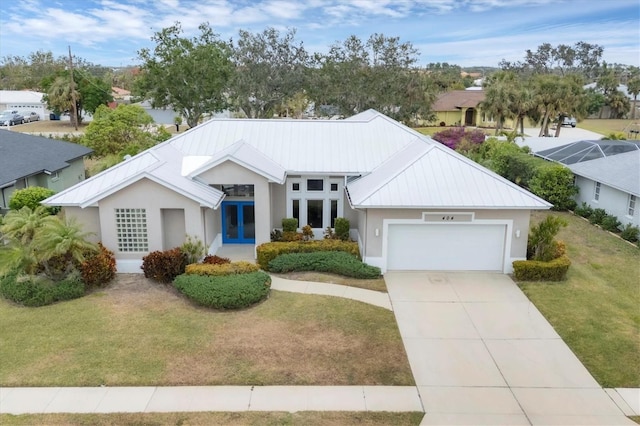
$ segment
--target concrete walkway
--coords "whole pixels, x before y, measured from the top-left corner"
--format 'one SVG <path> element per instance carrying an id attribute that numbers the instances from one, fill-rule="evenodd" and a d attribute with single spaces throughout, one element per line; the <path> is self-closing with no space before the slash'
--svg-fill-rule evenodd
<path id="1" fill-rule="evenodd" d="M 391 302 L 387 293 L 336 284 L 290 280 L 271 275 L 272 281 L 271 288 L 276 290 L 301 293 L 308 294 L 325 295 L 340 297 L 359 301 L 387 309 L 392 310 Z"/>
<path id="2" fill-rule="evenodd" d="M 426 413 L 422 424 L 445 424 L 576 425 L 590 424 L 613 425 L 635 424 L 624 415 L 633 413 L 631 406 L 622 400 L 625 392 L 603 390 L 546 320 L 509 277 L 503 274 L 471 273 L 394 272 L 385 274 L 385 278 L 399 328 Z M 636 389 L 625 394 L 632 399 L 640 396 Z"/>

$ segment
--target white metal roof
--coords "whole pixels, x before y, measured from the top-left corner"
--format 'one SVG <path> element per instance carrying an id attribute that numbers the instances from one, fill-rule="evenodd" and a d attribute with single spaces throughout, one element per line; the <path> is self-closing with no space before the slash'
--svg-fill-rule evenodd
<path id="1" fill-rule="evenodd" d="M 352 205 L 357 208 L 459 208 L 492 209 L 497 207 L 516 209 L 548 209 L 552 205 L 470 160 L 442 145 L 434 145 L 430 146 L 416 142 L 376 169 L 370 174 L 348 185 L 347 191 Z"/>
<path id="2" fill-rule="evenodd" d="M 25 103 L 39 103 L 44 105 L 45 103 L 43 100 L 44 93 L 32 91 L 0 90 L 0 104 Z"/>
<path id="3" fill-rule="evenodd" d="M 640 196 L 640 151 L 637 150 L 583 162 L 567 165 L 575 175 L 579 175 L 636 196 Z"/>
<path id="4" fill-rule="evenodd" d="M 148 178 L 187 196 L 204 206 L 217 207 L 225 195 L 200 181 L 198 175 L 224 161 L 233 161 L 264 176 L 272 182 L 283 183 L 287 174 L 365 176 L 348 184 L 347 188 L 353 205 L 363 207 L 458 207 L 481 208 L 548 208 L 549 204 L 427 137 L 373 110 L 368 110 L 348 120 L 297 120 L 213 119 L 148 150 L 124 162 L 45 200 L 46 205 L 88 206 L 142 178 Z"/>

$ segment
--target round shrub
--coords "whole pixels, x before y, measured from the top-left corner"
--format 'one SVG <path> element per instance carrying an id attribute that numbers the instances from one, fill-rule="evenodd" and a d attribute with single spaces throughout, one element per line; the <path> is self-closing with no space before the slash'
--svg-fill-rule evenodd
<path id="1" fill-rule="evenodd" d="M 9 208 L 13 210 L 19 210 L 23 207 L 29 207 L 32 211 L 42 204 L 40 202 L 55 194 L 55 191 L 42 187 L 34 186 L 15 191 L 9 201 Z M 57 214 L 60 209 L 59 207 L 48 207 L 49 214 Z"/>
<path id="2" fill-rule="evenodd" d="M 187 255 L 179 248 L 175 248 L 170 250 L 152 252 L 143 258 L 143 263 L 141 267 L 146 278 L 150 278 L 158 282 L 165 283 L 170 283 L 179 275 L 184 273 L 187 262 Z"/>
<path id="3" fill-rule="evenodd" d="M 219 276 L 193 275 L 184 274 L 177 277 L 174 282 L 174 287 L 197 304 L 207 307 L 218 309 L 238 309 L 250 306 L 266 298 L 269 294 L 271 282 L 269 275 L 261 271 L 251 273 Z"/>
<path id="4" fill-rule="evenodd" d="M 639 241 L 640 233 L 640 228 L 629 223 L 628 223 L 622 228 L 620 236 L 624 239 L 631 242 L 637 242 Z"/>
<path id="5" fill-rule="evenodd" d="M 101 287 L 106 285 L 115 278 L 116 272 L 116 263 L 114 253 L 106 248 L 100 243 L 98 243 L 99 251 L 91 254 L 87 256 L 85 261 L 80 266 L 80 270 L 84 283 L 89 287 Z"/>
<path id="6" fill-rule="evenodd" d="M 269 262 L 269 270 L 273 272 L 280 273 L 299 271 L 312 271 L 333 273 L 349 277 L 363 279 L 369 279 L 378 278 L 381 272 L 379 268 L 364 263 L 353 255 L 345 252 L 338 251 L 334 252 L 322 252 L 300 253 L 283 254 Z"/>
<path id="7" fill-rule="evenodd" d="M 44 306 L 60 301 L 69 300 L 81 297 L 85 294 L 85 286 L 79 274 L 75 273 L 70 274 L 66 279 L 56 282 L 50 280 L 37 277 L 20 275 L 16 272 L 3 276 L 0 280 L 0 292 L 5 298 L 22 305 L 31 307 Z"/>

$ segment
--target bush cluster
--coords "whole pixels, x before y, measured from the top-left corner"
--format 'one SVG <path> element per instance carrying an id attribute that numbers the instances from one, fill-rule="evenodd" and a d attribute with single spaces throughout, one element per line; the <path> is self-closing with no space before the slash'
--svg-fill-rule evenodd
<path id="1" fill-rule="evenodd" d="M 116 263 L 114 253 L 102 245 L 102 243 L 98 243 L 99 251 L 88 255 L 85 260 L 85 261 L 80 264 L 80 270 L 82 278 L 86 286 L 91 287 L 101 287 L 106 285 L 115 278 L 116 272 Z"/>
<path id="2" fill-rule="evenodd" d="M 143 269 L 145 277 L 150 278 L 158 282 L 165 283 L 170 283 L 179 275 L 184 273 L 187 263 L 187 256 L 179 247 L 174 249 L 162 251 L 155 251 L 144 257 L 141 269 Z"/>
<path id="3" fill-rule="evenodd" d="M 581 205 L 575 208 L 574 213 L 589 220 L 590 223 L 601 226 L 603 229 L 613 233 L 619 234 L 624 240 L 634 243 L 640 242 L 640 228 L 629 223 L 623 225 L 616 216 L 608 214 L 604 209 L 598 208 L 593 208 L 584 201 Z"/>
<path id="4" fill-rule="evenodd" d="M 459 144 L 464 140 L 472 144 L 481 144 L 485 139 L 485 133 L 478 129 L 474 129 L 468 130 L 464 127 L 452 127 L 436 133 L 432 136 L 433 139 L 447 146 L 452 149 L 457 149 Z"/>
<path id="5" fill-rule="evenodd" d="M 85 286 L 80 275 L 76 273 L 69 274 L 64 280 L 56 282 L 36 276 L 19 275 L 16 271 L 0 278 L 0 292 L 3 297 L 19 304 L 30 307 L 35 307 L 48 305 L 60 301 L 69 300 L 81 297 L 85 294 Z"/>
<path id="6" fill-rule="evenodd" d="M 336 240 L 334 239 L 325 239 L 324 240 L 285 242 L 276 242 L 264 243 L 257 247 L 257 262 L 263 270 L 268 270 L 270 261 L 283 254 L 292 253 L 305 253 L 321 251 L 340 251 L 349 253 L 359 258 L 359 248 L 357 242 Z"/>
<path id="7" fill-rule="evenodd" d="M 353 278 L 366 279 L 378 278 L 381 272 L 379 268 L 365 264 L 355 256 L 346 252 L 324 252 L 320 252 L 283 254 L 269 262 L 269 270 L 273 272 L 280 273 L 299 271 L 312 271 L 333 273 Z"/>
<path id="8" fill-rule="evenodd" d="M 198 275 L 180 275 L 174 280 L 174 285 L 179 291 L 199 305 L 217 309 L 238 309 L 250 306 L 266 298 L 269 294 L 271 281 L 269 275 L 261 271 L 251 273 L 220 276 Z"/>
<path id="9" fill-rule="evenodd" d="M 256 264 L 245 261 L 238 261 L 238 262 L 215 264 L 190 264 L 186 266 L 185 274 L 190 275 L 201 275 L 218 276 L 240 274 L 244 274 L 258 271 L 260 269 Z"/>
<path id="10" fill-rule="evenodd" d="M 531 260 L 523 261 L 514 261 L 513 263 L 515 279 L 519 281 L 561 281 L 566 279 L 566 275 L 571 263 L 567 256 L 563 256 L 547 262 L 543 261 L 535 261 Z"/>

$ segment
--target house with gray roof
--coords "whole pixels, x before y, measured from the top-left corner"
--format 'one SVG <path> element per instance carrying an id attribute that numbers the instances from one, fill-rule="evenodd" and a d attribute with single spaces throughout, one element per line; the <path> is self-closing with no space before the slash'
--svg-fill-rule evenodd
<path id="1" fill-rule="evenodd" d="M 0 128 L 0 210 L 7 210 L 11 196 L 14 191 L 32 186 L 44 187 L 59 192 L 85 179 L 84 157 L 90 154 L 93 150 L 81 145 L 12 131 Z"/>
<path id="2" fill-rule="evenodd" d="M 607 156 L 568 165 L 576 177 L 576 185 L 579 189 L 579 193 L 575 198 L 580 205 L 583 201 L 594 208 L 603 208 L 607 213 L 617 217 L 620 222 L 624 224 L 628 223 L 640 227 L 640 206 L 638 202 L 640 195 L 640 150 L 633 150 L 615 155 Z"/>
<path id="3" fill-rule="evenodd" d="M 475 270 L 511 272 L 513 260 L 525 259 L 531 210 L 550 208 L 549 203 L 428 137 L 371 109 L 345 120 L 237 119 L 213 119 L 178 135 L 45 200 L 47 205 L 62 206 L 67 217 L 75 217 L 107 247 L 115 252 L 119 272 L 140 272 L 141 259 L 152 251 L 170 249 L 183 243 L 187 235 L 201 239 L 213 254 L 226 245 L 245 244 L 253 247 L 269 241 L 272 230 L 280 228 L 283 218 L 297 218 L 300 227 L 309 224 L 318 240 L 338 217 L 349 219 L 351 237 L 358 242 L 363 260 L 384 270 Z"/>
<path id="4" fill-rule="evenodd" d="M 534 144 L 530 145 L 535 155 L 547 160 L 559 162 L 567 166 L 575 174 L 575 184 L 579 189 L 579 193 L 574 197 L 579 206 L 584 202 L 594 208 L 604 209 L 607 213 L 617 217 L 621 223 L 640 226 L 640 213 L 638 209 L 637 201 L 640 196 L 640 141 L 634 140 L 581 140 L 557 146 L 551 146 L 543 144 Z M 528 145 L 529 140 L 519 142 L 522 145 Z"/>

